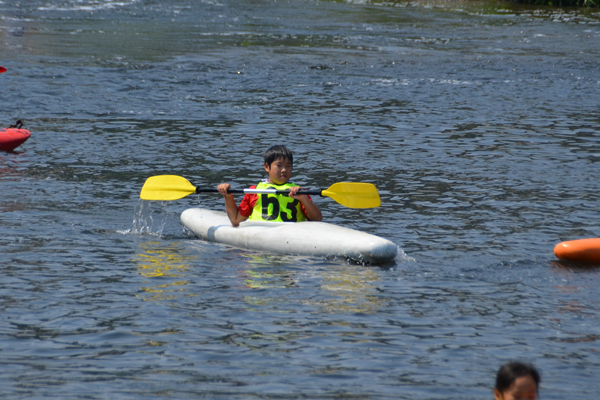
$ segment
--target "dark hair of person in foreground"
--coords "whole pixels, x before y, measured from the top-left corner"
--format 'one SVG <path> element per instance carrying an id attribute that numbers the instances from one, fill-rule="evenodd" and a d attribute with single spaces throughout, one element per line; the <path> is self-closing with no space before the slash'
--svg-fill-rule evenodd
<path id="1" fill-rule="evenodd" d="M 537 400 L 541 378 L 539 373 L 533 365 L 525 363 L 512 361 L 502 366 L 499 370 L 496 377 L 496 383 L 494 391 L 494 400 Z"/>

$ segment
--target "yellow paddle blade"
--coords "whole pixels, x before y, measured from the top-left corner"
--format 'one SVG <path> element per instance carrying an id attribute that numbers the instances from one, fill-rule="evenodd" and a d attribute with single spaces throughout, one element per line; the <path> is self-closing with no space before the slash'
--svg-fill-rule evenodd
<path id="1" fill-rule="evenodd" d="M 196 188 L 186 179 L 182 177 L 173 175 L 161 175 L 149 177 L 146 181 L 143 186 L 139 197 L 144 200 L 167 201 L 180 199 L 188 195 L 196 192 Z"/>
<path id="2" fill-rule="evenodd" d="M 372 183 L 364 183 L 340 182 L 334 184 L 327 189 L 322 191 L 322 196 L 326 196 L 331 198 L 343 206 L 351 208 L 370 208 L 379 207 L 381 204 L 380 198 L 376 188 Z"/>

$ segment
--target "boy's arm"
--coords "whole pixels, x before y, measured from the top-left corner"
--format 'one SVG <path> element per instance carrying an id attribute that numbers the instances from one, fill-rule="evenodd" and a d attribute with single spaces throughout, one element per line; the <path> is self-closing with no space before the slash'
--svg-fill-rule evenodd
<path id="1" fill-rule="evenodd" d="M 218 186 L 218 192 L 222 194 L 224 197 L 226 212 L 229 218 L 231 223 L 234 227 L 238 226 L 241 222 L 245 221 L 248 217 L 245 217 L 240 214 L 234 198 L 233 194 L 227 192 L 230 188 L 230 184 L 225 183 Z"/>
<path id="2" fill-rule="evenodd" d="M 295 194 L 302 188 L 298 187 L 291 187 L 289 196 L 292 198 L 297 199 L 302 203 L 307 214 L 308 219 L 312 221 L 322 221 L 322 214 L 320 210 L 312 201 L 307 195 L 299 195 Z"/>

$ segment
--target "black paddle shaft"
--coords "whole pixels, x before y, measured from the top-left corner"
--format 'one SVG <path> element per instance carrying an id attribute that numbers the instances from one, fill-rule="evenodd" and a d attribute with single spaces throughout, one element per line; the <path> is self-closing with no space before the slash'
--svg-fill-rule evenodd
<path id="1" fill-rule="evenodd" d="M 196 194 L 205 193 L 218 193 L 218 189 L 208 188 L 196 188 Z M 322 196 L 322 190 L 304 191 L 298 191 L 298 194 L 307 195 L 318 195 Z M 227 193 L 238 194 L 242 194 L 246 193 L 246 190 L 253 190 L 251 189 L 229 189 Z M 289 190 L 278 190 L 274 193 L 280 195 L 285 195 L 289 194 Z"/>

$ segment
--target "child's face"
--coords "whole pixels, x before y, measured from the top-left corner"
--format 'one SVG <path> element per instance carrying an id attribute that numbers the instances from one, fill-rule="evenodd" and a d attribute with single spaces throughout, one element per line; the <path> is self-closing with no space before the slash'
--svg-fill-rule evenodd
<path id="1" fill-rule="evenodd" d="M 286 183 L 290 180 L 292 173 L 292 164 L 290 160 L 286 158 L 287 159 L 277 159 L 271 163 L 270 167 L 266 162 L 264 165 L 265 171 L 268 173 L 270 182 L 279 185 Z"/>
<path id="2" fill-rule="evenodd" d="M 509 389 L 505 391 L 501 394 L 496 389 L 494 394 L 495 400 L 537 400 L 537 386 L 533 378 L 529 375 L 527 375 L 516 379 Z"/>

